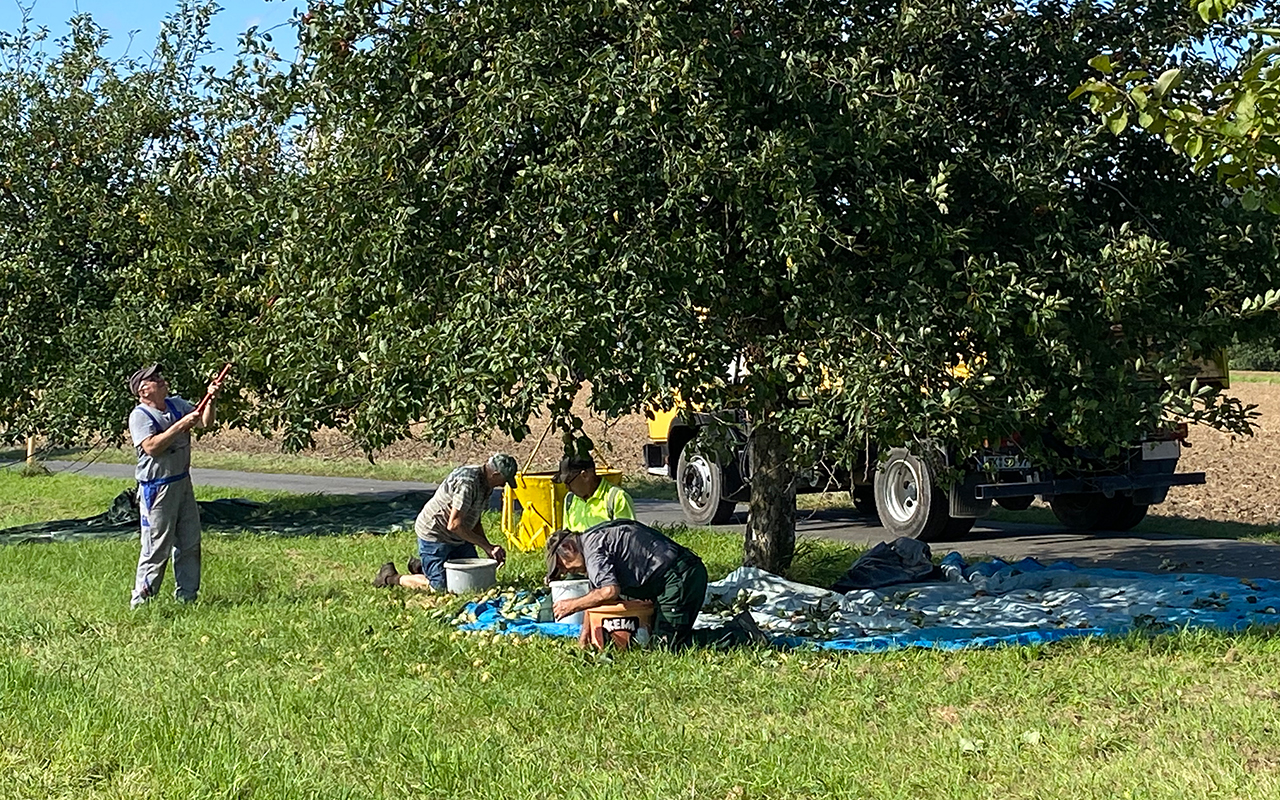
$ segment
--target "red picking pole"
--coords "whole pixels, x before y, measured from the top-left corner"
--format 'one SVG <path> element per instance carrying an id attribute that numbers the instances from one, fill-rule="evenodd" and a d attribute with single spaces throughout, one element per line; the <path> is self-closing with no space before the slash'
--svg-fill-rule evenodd
<path id="1" fill-rule="evenodd" d="M 227 362 L 213 382 L 216 385 L 220 385 L 228 375 L 232 367 L 232 362 Z M 195 408 L 194 411 L 201 415 L 213 398 L 212 393 L 207 393 Z"/>

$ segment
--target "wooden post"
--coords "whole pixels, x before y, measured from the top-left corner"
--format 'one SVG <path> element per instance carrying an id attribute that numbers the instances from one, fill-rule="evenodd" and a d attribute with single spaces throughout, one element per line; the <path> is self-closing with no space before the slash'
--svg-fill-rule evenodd
<path id="1" fill-rule="evenodd" d="M 35 436 L 30 434 L 27 438 L 26 447 L 26 462 L 28 466 L 34 467 L 36 462 L 35 455 Z"/>

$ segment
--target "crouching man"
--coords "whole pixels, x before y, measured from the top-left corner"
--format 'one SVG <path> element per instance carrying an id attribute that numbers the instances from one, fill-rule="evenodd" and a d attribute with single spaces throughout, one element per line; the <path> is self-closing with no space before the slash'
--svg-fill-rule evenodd
<path id="1" fill-rule="evenodd" d="M 656 644 L 678 649 L 691 644 L 693 626 L 704 602 L 708 579 L 706 567 L 696 554 L 650 527 L 634 520 L 618 519 L 597 524 L 581 533 L 562 530 L 552 534 L 547 545 L 547 582 L 567 573 L 586 574 L 592 590 L 583 597 L 558 601 L 553 608 L 554 617 L 559 619 L 587 609 L 628 599 L 653 600 L 656 607 L 652 635 Z"/>
<path id="2" fill-rule="evenodd" d="M 446 588 L 444 564 L 450 560 L 477 557 L 477 547 L 501 566 L 507 557 L 504 548 L 489 541 L 481 525 L 482 514 L 488 508 L 492 490 L 504 485 L 514 488 L 516 484 L 517 463 L 511 455 L 499 453 L 490 457 L 484 464 L 459 467 L 451 472 L 420 512 L 415 521 L 419 557 L 409 559 L 409 574 L 398 574 L 393 561 L 383 564 L 373 582 L 376 587 L 401 586 L 415 589 L 441 591 Z"/>

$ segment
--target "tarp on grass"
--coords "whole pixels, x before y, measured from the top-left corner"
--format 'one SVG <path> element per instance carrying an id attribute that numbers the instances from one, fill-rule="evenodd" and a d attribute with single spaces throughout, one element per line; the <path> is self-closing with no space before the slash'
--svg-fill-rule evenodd
<path id="1" fill-rule="evenodd" d="M 755 568 L 741 568 L 710 585 L 697 628 L 717 627 L 746 603 L 755 621 L 777 646 L 872 652 L 912 647 L 953 649 L 1035 644 L 1088 635 L 1123 635 L 1135 630 L 1155 631 L 1191 627 L 1228 630 L 1280 625 L 1280 581 L 1241 579 L 1208 574 L 1162 574 L 1104 569 L 1082 569 L 1064 561 L 1045 566 L 1031 558 L 1011 564 L 1000 560 L 970 564 L 954 551 L 943 558 L 939 568 L 946 580 L 850 591 L 844 594 L 796 583 Z M 460 626 L 464 630 L 501 630 L 511 633 L 577 637 L 579 627 L 560 623 L 539 623 L 532 618 L 506 619 L 497 600 L 467 606 L 477 620 Z"/>
<path id="2" fill-rule="evenodd" d="M 359 532 L 388 533 L 411 529 L 417 515 L 431 494 L 423 492 L 410 492 L 394 496 L 365 500 L 334 499 L 332 505 L 293 509 L 238 499 L 223 499 L 198 502 L 204 530 L 212 532 L 247 532 L 288 537 L 330 535 Z M 0 545 L 76 541 L 91 539 L 130 539 L 139 536 L 139 517 L 135 489 L 129 489 L 117 496 L 109 510 L 93 517 L 47 522 L 0 529 Z"/>

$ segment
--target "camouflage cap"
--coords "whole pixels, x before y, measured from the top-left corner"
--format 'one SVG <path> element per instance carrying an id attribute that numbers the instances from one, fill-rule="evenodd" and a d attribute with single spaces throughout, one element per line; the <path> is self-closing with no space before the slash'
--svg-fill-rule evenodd
<path id="1" fill-rule="evenodd" d="M 517 462 L 511 455 L 503 453 L 496 453 L 489 458 L 488 465 L 495 470 L 502 474 L 505 479 L 506 485 L 512 488 L 516 487 Z"/>

